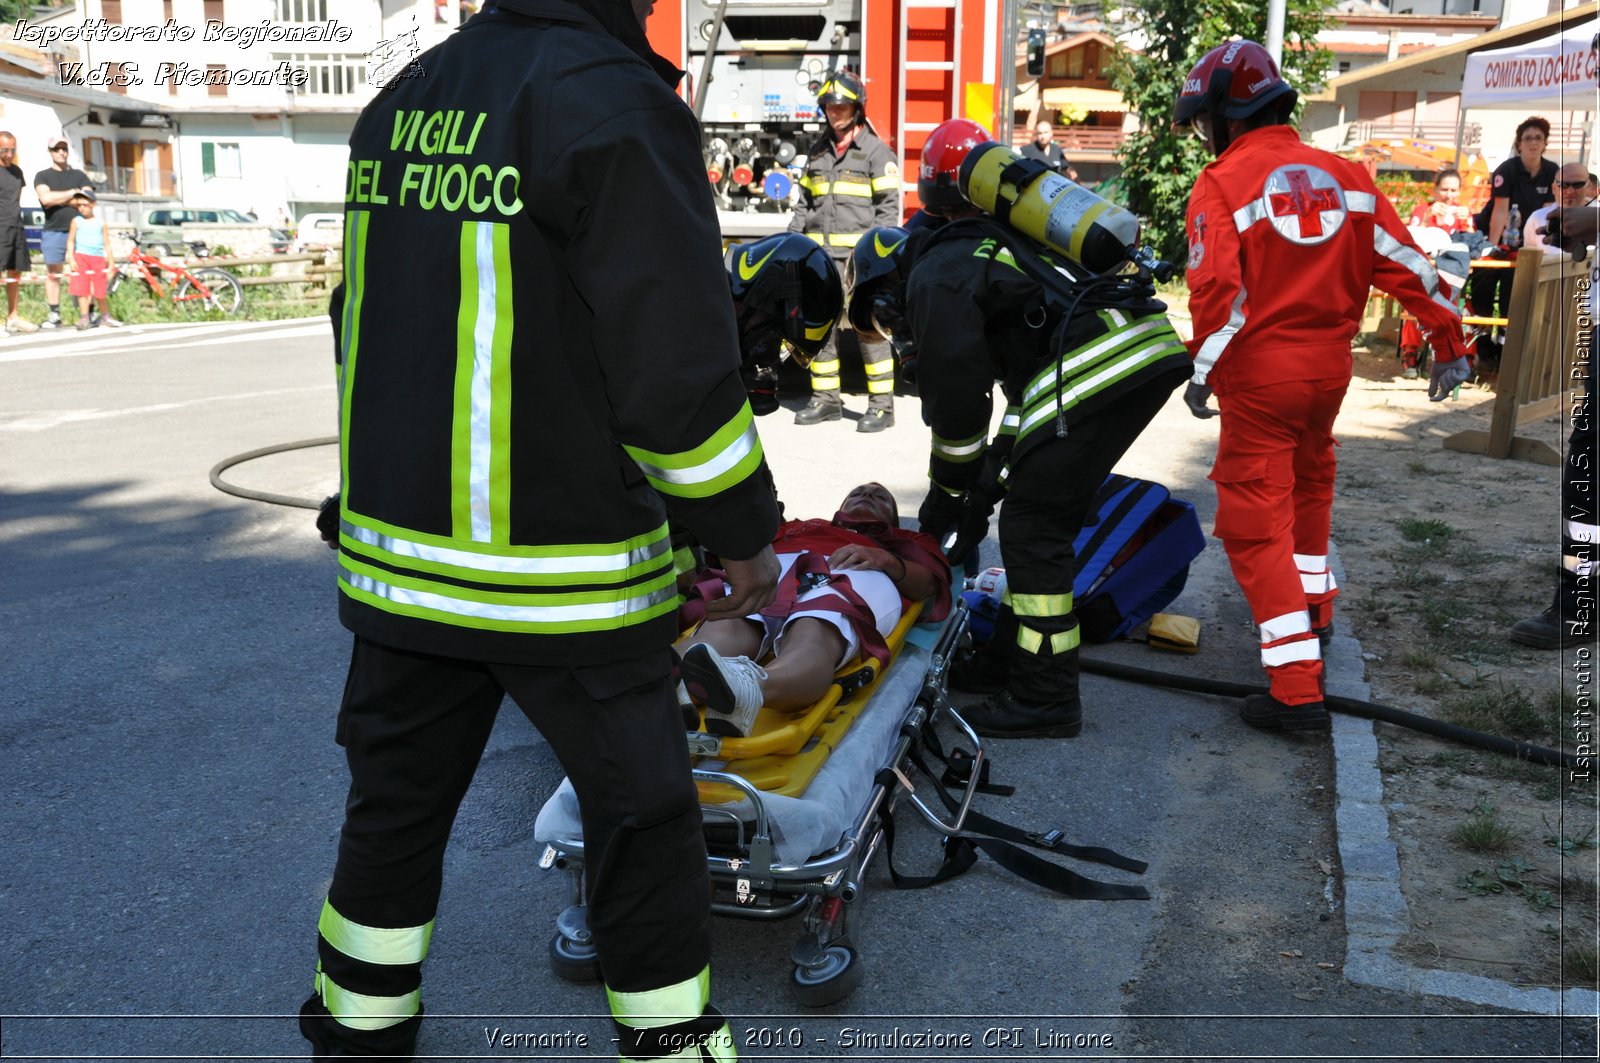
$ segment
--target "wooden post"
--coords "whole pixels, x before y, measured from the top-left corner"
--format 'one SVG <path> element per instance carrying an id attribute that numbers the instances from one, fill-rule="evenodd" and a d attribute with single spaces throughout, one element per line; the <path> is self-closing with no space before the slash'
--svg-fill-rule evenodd
<path id="1" fill-rule="evenodd" d="M 1516 425 L 1518 404 L 1521 400 L 1521 377 L 1529 337 L 1535 332 L 1533 312 L 1544 256 L 1540 250 L 1523 248 L 1517 255 L 1507 316 L 1509 321 L 1502 351 L 1486 455 L 1498 459 L 1510 458 Z"/>

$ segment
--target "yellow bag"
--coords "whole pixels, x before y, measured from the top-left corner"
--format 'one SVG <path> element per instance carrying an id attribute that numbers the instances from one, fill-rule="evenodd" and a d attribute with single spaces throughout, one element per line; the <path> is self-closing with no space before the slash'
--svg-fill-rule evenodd
<path id="1" fill-rule="evenodd" d="M 1200 622 L 1194 618 L 1172 614 L 1158 613 L 1150 620 L 1148 643 L 1153 648 L 1189 654 L 1197 653 L 1201 627 Z"/>

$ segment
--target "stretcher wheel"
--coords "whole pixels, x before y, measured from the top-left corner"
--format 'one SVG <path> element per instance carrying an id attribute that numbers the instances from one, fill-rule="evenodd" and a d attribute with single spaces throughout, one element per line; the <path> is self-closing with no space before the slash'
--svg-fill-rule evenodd
<path id="1" fill-rule="evenodd" d="M 806 1007 L 822 1007 L 844 1000 L 860 986 L 863 975 L 863 965 L 852 946 L 835 944 L 824 949 L 820 963 L 810 966 L 796 965 L 792 975 L 791 987 L 798 1002 Z"/>
<path id="2" fill-rule="evenodd" d="M 552 937 L 549 947 L 549 956 L 553 972 L 560 978 L 566 981 L 580 983 L 597 981 L 601 979 L 596 950 L 592 944 L 577 943 L 559 932 Z"/>

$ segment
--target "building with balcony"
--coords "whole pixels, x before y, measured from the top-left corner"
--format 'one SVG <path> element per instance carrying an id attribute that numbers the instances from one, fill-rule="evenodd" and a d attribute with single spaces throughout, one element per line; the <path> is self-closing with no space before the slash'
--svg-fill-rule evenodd
<path id="1" fill-rule="evenodd" d="M 1595 19 L 1594 2 L 1556 2 L 1554 11 L 1468 35 L 1461 33 L 1427 48 L 1397 49 L 1386 60 L 1354 68 L 1332 78 L 1324 90 L 1307 96 L 1301 127 L 1313 143 L 1328 150 L 1348 152 L 1367 144 L 1407 144 L 1414 141 L 1454 148 L 1459 135 L 1464 165 L 1479 156 L 1486 171 L 1512 155 L 1515 125 L 1528 115 L 1516 111 L 1479 109 L 1462 114 L 1459 103 L 1467 55 L 1482 50 L 1504 48 L 1533 41 Z M 1560 161 L 1586 161 L 1592 154 L 1594 100 L 1590 96 L 1561 111 L 1545 114 L 1552 127 L 1547 156 Z M 1527 13 L 1507 0 L 1505 19 Z M 1371 30 L 1382 26 L 1382 18 L 1361 23 Z M 1429 15 L 1422 21 L 1439 22 Z"/>
<path id="2" fill-rule="evenodd" d="M 63 120 L 61 127 L 81 152 L 85 171 L 106 174 L 105 189 L 128 200 L 131 214 L 155 201 L 250 210 L 263 219 L 342 209 L 348 137 L 358 113 L 382 83 L 415 67 L 416 58 L 459 26 L 460 4 L 438 0 L 80 0 L 29 23 L 39 34 L 12 42 L 44 51 L 59 89 L 94 90 L 100 106 Z"/>
<path id="3" fill-rule="evenodd" d="M 1081 182 L 1092 184 L 1120 173 L 1120 151 L 1127 133 L 1137 128 L 1137 120 L 1120 92 L 1110 82 L 1111 59 L 1122 45 L 1099 29 L 1084 29 L 1046 44 L 1044 73 L 1035 79 L 1027 74 L 1025 54 L 1019 61 L 1017 71 L 1018 92 L 1014 100 L 1014 141 L 1019 147 L 1032 139 L 1034 126 L 1043 119 L 1052 122 L 1054 140 L 1078 171 Z"/>

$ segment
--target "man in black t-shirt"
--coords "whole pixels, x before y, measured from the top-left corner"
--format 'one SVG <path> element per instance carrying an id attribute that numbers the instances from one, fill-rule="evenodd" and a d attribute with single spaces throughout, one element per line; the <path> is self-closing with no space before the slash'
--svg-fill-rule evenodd
<path id="1" fill-rule="evenodd" d="M 5 287 L 6 312 L 5 329 L 7 333 L 32 332 L 35 328 L 32 323 L 22 321 L 17 314 L 21 273 L 31 269 L 30 257 L 26 244 L 20 201 L 25 182 L 23 172 L 16 162 L 16 139 L 9 131 L 0 131 L 0 281 Z"/>
<path id="2" fill-rule="evenodd" d="M 34 180 L 35 191 L 46 215 L 41 242 L 46 269 L 45 292 L 49 313 L 41 327 L 47 329 L 61 328 L 59 311 L 60 279 L 65 265 L 67 236 L 77 212 L 71 201 L 79 191 L 94 191 L 94 186 L 86 174 L 68 165 L 69 145 L 65 137 L 58 134 L 49 137 L 47 143 L 52 165 L 36 174 Z"/>
<path id="3" fill-rule="evenodd" d="M 1053 142 L 1053 127 L 1049 121 L 1040 121 L 1035 128 L 1035 139 L 1023 147 L 1021 154 L 1026 158 L 1041 160 L 1057 172 L 1071 180 L 1077 180 L 1078 173 L 1069 161 L 1065 159 L 1062 149 Z"/>

